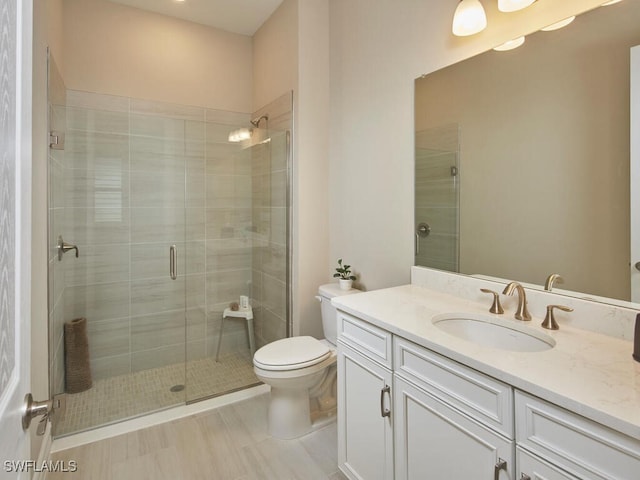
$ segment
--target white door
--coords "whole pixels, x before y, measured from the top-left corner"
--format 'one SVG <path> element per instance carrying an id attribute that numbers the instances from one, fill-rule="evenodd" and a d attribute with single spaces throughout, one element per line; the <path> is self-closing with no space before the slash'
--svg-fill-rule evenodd
<path id="1" fill-rule="evenodd" d="M 630 223 L 631 235 L 631 302 L 640 302 L 640 256 L 640 46 L 631 48 L 630 109 L 630 182 L 630 207 L 631 219 Z"/>
<path id="2" fill-rule="evenodd" d="M 31 243 L 31 98 L 32 0 L 0 0 L 0 463 L 0 479 L 30 478 L 33 468 L 29 471 L 17 462 L 30 459 L 28 432 L 24 432 L 21 425 L 23 398 L 29 390 L 30 350 L 30 265 Z"/>

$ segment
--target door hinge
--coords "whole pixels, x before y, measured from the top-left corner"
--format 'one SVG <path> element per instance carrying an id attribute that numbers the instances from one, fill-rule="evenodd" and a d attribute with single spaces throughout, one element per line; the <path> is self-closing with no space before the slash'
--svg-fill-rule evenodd
<path id="1" fill-rule="evenodd" d="M 53 131 L 51 131 L 49 135 L 49 147 L 54 150 L 64 150 L 64 144 L 65 138 L 64 133 Z"/>

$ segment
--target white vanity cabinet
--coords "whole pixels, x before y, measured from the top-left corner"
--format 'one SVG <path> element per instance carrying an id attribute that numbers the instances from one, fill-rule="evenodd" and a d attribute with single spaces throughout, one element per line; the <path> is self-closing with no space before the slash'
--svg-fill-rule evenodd
<path id="1" fill-rule="evenodd" d="M 515 397 L 516 427 L 516 437 L 518 445 L 518 478 L 574 479 L 603 480 L 636 480 L 640 478 L 640 442 L 595 422 L 533 396 L 516 390 Z M 551 468 L 545 475 L 541 474 L 543 463 Z"/>
<path id="2" fill-rule="evenodd" d="M 349 478 L 355 480 L 388 480 L 393 478 L 393 420 L 391 410 L 392 362 L 391 334 L 352 317 L 340 313 L 339 318 L 338 365 L 338 462 L 341 471 Z"/>
<path id="3" fill-rule="evenodd" d="M 338 312 L 338 441 L 340 470 L 350 479 L 415 480 L 472 479 L 477 480 L 640 480 L 640 441 L 561 407 L 514 388 L 505 383 L 355 317 Z"/>
<path id="4" fill-rule="evenodd" d="M 396 336 L 394 340 L 394 399 L 395 479 L 402 480 L 412 479 L 439 480 L 443 479 L 506 480 L 514 479 L 514 457 L 512 388 L 504 384 Z"/>

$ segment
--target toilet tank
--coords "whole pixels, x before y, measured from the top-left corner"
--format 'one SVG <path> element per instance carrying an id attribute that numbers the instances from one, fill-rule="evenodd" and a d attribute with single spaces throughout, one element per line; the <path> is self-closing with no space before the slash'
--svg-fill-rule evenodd
<path id="1" fill-rule="evenodd" d="M 338 296 L 349 295 L 362 292 L 356 289 L 344 290 L 340 289 L 339 284 L 335 283 L 326 284 L 319 287 L 319 297 L 321 304 L 321 308 L 323 328 L 325 338 L 332 344 L 335 345 L 337 341 L 337 309 L 331 305 L 331 299 Z"/>

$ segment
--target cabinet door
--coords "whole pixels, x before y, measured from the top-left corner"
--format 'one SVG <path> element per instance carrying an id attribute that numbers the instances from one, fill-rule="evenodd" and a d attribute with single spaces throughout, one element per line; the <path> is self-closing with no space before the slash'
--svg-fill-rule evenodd
<path id="1" fill-rule="evenodd" d="M 392 382 L 392 372 L 339 342 L 338 347 L 338 458 L 340 470 L 350 479 L 376 480 L 388 480 L 393 478 L 393 442 L 390 389 Z"/>
<path id="2" fill-rule="evenodd" d="M 456 479 L 491 480 L 513 480 L 514 442 L 491 430 L 456 410 L 438 398 L 414 386 L 395 374 L 394 381 L 395 472 L 397 480 L 411 479 L 430 480 Z"/>
<path id="3" fill-rule="evenodd" d="M 570 474 L 533 455 L 517 446 L 516 451 L 517 470 L 518 474 L 517 479 L 526 480 L 579 480 Z"/>

